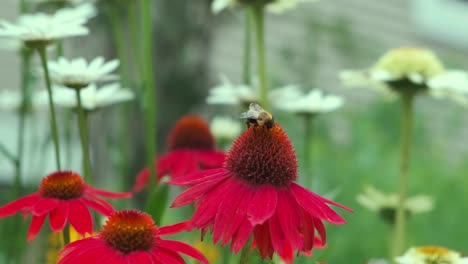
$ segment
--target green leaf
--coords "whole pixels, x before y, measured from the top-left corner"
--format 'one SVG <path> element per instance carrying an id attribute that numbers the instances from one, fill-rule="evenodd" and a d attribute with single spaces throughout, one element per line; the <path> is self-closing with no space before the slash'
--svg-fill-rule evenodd
<path id="1" fill-rule="evenodd" d="M 148 195 L 146 203 L 145 211 L 150 214 L 153 218 L 157 225 L 160 225 L 163 216 L 165 211 L 168 198 L 169 190 L 169 185 L 165 184 L 159 184 L 157 188 L 156 188 Z"/>

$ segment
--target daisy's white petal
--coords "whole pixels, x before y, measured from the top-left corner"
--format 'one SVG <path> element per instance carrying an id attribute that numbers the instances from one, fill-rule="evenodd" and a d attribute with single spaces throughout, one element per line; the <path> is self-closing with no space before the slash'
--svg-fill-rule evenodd
<path id="1" fill-rule="evenodd" d="M 225 117 L 215 117 L 210 124 L 210 128 L 214 136 L 219 139 L 224 140 L 233 140 L 239 136 L 241 132 L 241 126 L 239 121 L 231 118 Z"/>
<path id="2" fill-rule="evenodd" d="M 299 3 L 303 2 L 307 2 L 318 1 L 316 0 L 277 0 L 267 5 L 267 10 L 270 12 L 280 14 L 288 10 L 295 8 Z"/>
<path id="3" fill-rule="evenodd" d="M 230 0 L 214 0 L 211 5 L 211 8 L 212 12 L 216 14 L 229 7 L 232 3 L 232 1 Z"/>
<path id="4" fill-rule="evenodd" d="M 422 84 L 424 81 L 424 77 L 419 73 L 415 72 L 413 73 L 409 73 L 408 76 L 407 76 L 410 81 L 416 84 Z"/>

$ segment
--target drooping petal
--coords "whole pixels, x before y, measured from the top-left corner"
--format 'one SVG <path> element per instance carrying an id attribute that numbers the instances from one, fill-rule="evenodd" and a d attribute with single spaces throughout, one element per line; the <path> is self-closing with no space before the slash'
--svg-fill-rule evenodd
<path id="1" fill-rule="evenodd" d="M 177 160 L 174 162 L 173 167 L 170 173 L 171 174 L 171 178 L 177 178 L 194 172 L 199 171 L 200 167 L 199 169 L 198 163 L 193 156 L 193 154 L 191 150 L 182 150 L 178 151 L 179 154 Z"/>
<path id="2" fill-rule="evenodd" d="M 213 169 L 222 167 L 223 164 L 226 158 L 226 154 L 224 152 L 211 150 L 210 151 L 204 150 L 196 150 L 198 151 L 194 151 L 194 155 L 196 155 L 196 157 L 200 164 L 202 169 Z"/>
<path id="3" fill-rule="evenodd" d="M 158 235 L 162 236 L 167 235 L 171 235 L 182 232 L 182 231 L 186 231 L 191 229 L 191 222 L 189 221 L 185 221 L 173 225 L 167 226 L 165 226 L 158 228 Z"/>
<path id="4" fill-rule="evenodd" d="M 94 201 L 87 199 L 82 199 L 83 202 L 88 206 L 92 208 L 98 212 L 105 216 L 108 216 L 114 212 L 114 210 L 112 207 L 110 208 Z"/>
<path id="5" fill-rule="evenodd" d="M 285 255 L 284 254 L 285 237 L 281 228 L 278 218 L 277 214 L 274 214 L 269 220 L 269 229 L 273 247 L 275 251 L 276 252 L 281 256 Z"/>
<path id="6" fill-rule="evenodd" d="M 325 245 L 327 240 L 325 227 L 321 220 L 314 218 L 314 224 L 320 236 L 320 239 L 323 245 Z M 315 242 L 314 240 L 314 244 L 315 246 Z"/>
<path id="7" fill-rule="evenodd" d="M 231 244 L 231 250 L 236 253 L 240 251 L 247 241 L 252 233 L 253 229 L 253 227 L 249 221 L 246 220 L 245 219 L 233 237 Z"/>
<path id="8" fill-rule="evenodd" d="M 46 217 L 46 215 L 40 215 L 38 216 L 33 216 L 28 230 L 27 237 L 27 241 L 29 242 L 33 240 L 39 232 L 43 224 Z"/>
<path id="9" fill-rule="evenodd" d="M 63 203 L 62 203 L 53 210 L 51 212 L 49 218 L 50 226 L 52 230 L 52 231 L 57 232 L 63 230 L 65 226 L 69 211 L 69 203 L 65 202 Z"/>
<path id="10" fill-rule="evenodd" d="M 217 168 L 219 169 L 214 169 L 201 171 L 192 173 L 181 177 L 179 177 L 176 179 L 172 179 L 167 183 L 169 184 L 181 186 L 188 186 L 197 184 L 201 182 L 203 182 L 211 178 L 225 177 L 229 176 L 231 172 L 230 172 L 223 168 Z"/>
<path id="11" fill-rule="evenodd" d="M 185 264 L 185 262 L 183 258 L 178 254 L 175 252 L 171 250 L 168 250 L 164 248 L 158 248 L 157 250 L 153 251 L 153 255 L 156 256 L 157 260 L 162 264 Z"/>
<path id="12" fill-rule="evenodd" d="M 91 215 L 87 208 L 80 199 L 74 199 L 69 202 L 69 219 L 70 223 L 80 235 L 84 236 L 87 233 L 92 233 L 93 229 L 93 223 Z"/>
<path id="13" fill-rule="evenodd" d="M 139 172 L 139 173 L 136 177 L 135 184 L 132 189 L 133 189 L 134 192 L 139 192 L 147 184 L 149 180 L 150 172 L 149 168 L 144 168 L 143 170 Z"/>
<path id="14" fill-rule="evenodd" d="M 291 245 L 293 249 L 301 249 L 305 240 L 299 232 L 300 220 L 298 212 L 297 203 L 288 190 L 282 190 L 278 192 L 278 199 L 277 214 L 280 225 L 284 235 L 286 239 Z"/>
<path id="15" fill-rule="evenodd" d="M 314 217 L 327 221 L 334 224 L 343 224 L 347 221 L 339 215 L 330 208 L 328 206 L 323 200 L 319 198 L 319 196 L 309 191 L 297 184 L 293 182 L 290 186 L 292 192 L 295 197 L 297 202 L 309 213 Z"/>
<path id="16" fill-rule="evenodd" d="M 201 262 L 206 264 L 209 262 L 208 261 L 202 253 L 196 249 L 189 245 L 178 241 L 170 240 L 160 240 L 158 244 L 161 247 L 167 248 L 167 249 L 176 251 L 180 252 L 200 261 Z"/>
<path id="17" fill-rule="evenodd" d="M 256 191 L 251 201 L 250 205 L 247 209 L 247 215 L 249 220 L 253 226 L 260 224 L 262 224 L 273 215 L 276 209 L 277 205 L 277 195 L 276 190 L 273 186 L 267 185 L 263 185 L 256 188 Z"/>
<path id="18" fill-rule="evenodd" d="M 90 192 L 94 194 L 109 198 L 114 198 L 112 199 L 121 198 L 128 198 L 132 197 L 132 193 L 128 192 L 114 192 L 98 189 L 95 188 L 87 185 L 86 188 L 86 192 Z"/>
<path id="19" fill-rule="evenodd" d="M 191 188 L 186 190 L 177 196 L 174 200 L 171 206 L 172 207 L 177 207 L 185 205 L 193 202 L 199 199 L 203 196 L 213 188 L 215 188 L 219 183 L 225 179 L 227 178 L 225 177 L 212 177 L 214 178 L 209 178 L 205 181 Z"/>
<path id="20" fill-rule="evenodd" d="M 314 245 L 315 229 L 315 227 L 313 219 L 311 215 L 303 209 L 299 207 L 299 212 L 298 212 L 301 224 L 300 227 L 300 232 L 302 233 L 304 240 L 302 251 L 305 255 L 311 254 L 311 251 Z"/>
<path id="21" fill-rule="evenodd" d="M 110 211 L 115 211 L 111 204 L 108 202 L 102 199 L 95 195 L 90 193 L 86 193 L 83 197 L 82 199 L 83 201 L 88 200 L 93 201 L 99 204 L 107 210 Z"/>
<path id="22" fill-rule="evenodd" d="M 61 200 L 52 198 L 42 198 L 36 203 L 32 209 L 32 213 L 35 215 L 43 215 L 48 213 L 60 205 L 62 202 Z"/>
<path id="23" fill-rule="evenodd" d="M 256 226 L 255 226 L 254 230 L 254 234 L 255 242 L 263 259 L 267 258 L 267 257 L 271 259 L 273 256 L 274 251 L 270 236 L 269 227 L 268 221 L 264 223 Z"/>
<path id="24" fill-rule="evenodd" d="M 0 218 L 6 217 L 14 214 L 18 212 L 19 211 L 23 211 L 30 210 L 37 202 L 40 198 L 40 194 L 36 193 L 34 193 L 16 200 L 5 205 L 1 207 L 0 208 Z"/>

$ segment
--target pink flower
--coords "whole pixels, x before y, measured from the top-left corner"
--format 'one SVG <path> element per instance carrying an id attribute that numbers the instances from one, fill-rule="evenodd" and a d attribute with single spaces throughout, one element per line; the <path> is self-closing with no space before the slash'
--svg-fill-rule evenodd
<path id="1" fill-rule="evenodd" d="M 184 186 L 192 186 L 174 199 L 172 208 L 196 202 L 196 209 L 191 221 L 193 226 L 202 230 L 203 234 L 210 228 L 215 244 L 219 241 L 225 246 L 231 240 L 230 249 L 236 253 L 245 245 L 251 235 L 254 235 L 254 245 L 258 248 L 262 258 L 271 258 L 275 251 L 285 262 L 292 263 L 296 251 L 309 255 L 314 247 L 323 247 L 326 242 L 326 231 L 322 221 L 326 221 L 335 224 L 344 224 L 346 221 L 329 207 L 330 204 L 352 212 L 349 208 L 320 196 L 302 187 L 296 183 L 297 173 L 297 162 L 293 146 L 281 126 L 276 123 L 269 126 L 253 125 L 246 130 L 234 143 L 227 155 L 226 161 L 222 168 L 207 170 L 172 179 L 169 184 Z"/>
<path id="2" fill-rule="evenodd" d="M 93 231 L 93 221 L 88 207 L 92 208 L 103 215 L 110 215 L 114 210 L 110 204 L 97 196 L 112 198 L 126 198 L 131 197 L 131 193 L 119 193 L 106 191 L 94 188 L 86 184 L 81 176 L 76 173 L 69 171 L 58 171 L 43 178 L 40 184 L 38 191 L 7 204 L 0 208 L 0 218 L 6 217 L 14 214 L 20 211 L 25 214 L 32 214 L 32 219 L 27 236 L 27 241 L 33 240 L 40 230 L 46 217 L 49 216 L 49 220 L 52 231 L 57 232 L 63 230 L 68 221 L 75 229 L 82 236 Z"/>
<path id="3" fill-rule="evenodd" d="M 204 169 L 218 168 L 221 167 L 225 159 L 225 153 L 215 150 L 215 141 L 207 122 L 198 116 L 189 115 L 181 118 L 176 124 L 171 131 L 168 138 L 168 144 L 169 152 L 159 157 L 156 162 L 158 181 L 164 176 L 168 175 L 175 178 Z M 150 173 L 149 168 L 145 168 L 137 175 L 136 182 L 133 188 L 134 191 L 139 191 L 148 183 Z"/>
<path id="4" fill-rule="evenodd" d="M 58 264 L 86 263 L 89 264 L 133 264 L 148 263 L 163 264 L 168 263 L 181 264 L 185 262 L 179 253 L 185 254 L 206 264 L 209 262 L 205 258 L 198 250 L 187 244 L 173 240 L 162 240 L 161 236 L 176 234 L 187 229 L 188 222 L 184 222 L 170 226 L 161 227 L 157 227 L 150 215 L 134 210 L 116 211 L 110 216 L 99 235 L 92 237 L 82 239 L 69 244 L 58 254 L 62 256 Z"/>

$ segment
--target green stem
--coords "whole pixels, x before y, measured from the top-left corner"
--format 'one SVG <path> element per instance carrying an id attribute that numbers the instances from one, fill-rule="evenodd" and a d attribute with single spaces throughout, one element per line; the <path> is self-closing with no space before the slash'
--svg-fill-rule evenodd
<path id="1" fill-rule="evenodd" d="M 46 45 L 39 45 L 37 48 L 41 61 L 45 76 L 47 90 L 48 92 L 49 107 L 51 118 L 51 123 L 50 123 L 52 135 L 55 151 L 56 165 L 58 170 L 62 170 L 61 169 L 60 148 L 59 143 L 58 131 L 56 117 L 55 106 L 54 106 L 52 90 L 50 77 L 47 62 Z"/>
<path id="2" fill-rule="evenodd" d="M 143 32 L 142 38 L 143 38 L 144 65 L 145 67 L 143 71 L 144 75 L 143 83 L 144 95 L 143 109 L 144 113 L 146 130 L 145 128 L 146 150 L 147 164 L 150 170 L 150 177 L 149 186 L 151 191 L 157 187 L 155 158 L 156 158 L 156 113 L 155 103 L 156 99 L 153 62 L 153 38 L 152 5 L 153 1 L 147 0 L 141 0 L 141 19 L 142 17 L 141 25 Z"/>
<path id="3" fill-rule="evenodd" d="M 256 36 L 257 58 L 258 75 L 260 88 L 259 90 L 260 92 L 260 103 L 264 109 L 269 110 L 268 93 L 267 75 L 266 71 L 265 54 L 264 31 L 264 5 L 253 6 L 254 24 L 255 22 Z"/>
<path id="4" fill-rule="evenodd" d="M 312 180 L 313 175 L 312 170 L 313 166 L 311 165 L 312 161 L 311 156 L 312 158 L 312 146 L 311 146 L 313 135 L 313 116 L 309 114 L 304 114 L 304 148 L 304 156 L 303 160 L 304 164 L 304 168 L 306 168 L 307 172 L 305 182 L 305 187 L 310 189 Z"/>
<path id="5" fill-rule="evenodd" d="M 243 83 L 249 85 L 251 84 L 251 68 L 250 70 L 251 62 L 251 37 L 252 17 L 252 13 L 250 9 L 245 9 L 244 28 L 244 34 L 243 67 Z"/>
<path id="6" fill-rule="evenodd" d="M 80 93 L 80 89 L 75 89 L 77 101 L 78 123 L 80 138 L 82 149 L 83 168 L 85 181 L 89 184 L 91 184 L 93 179 L 92 178 L 89 146 L 88 131 L 88 126 L 87 113 L 85 113 L 85 109 L 83 107 L 81 98 Z"/>
<path id="7" fill-rule="evenodd" d="M 241 251 L 241 254 L 239 264 L 248 264 L 252 251 L 251 245 L 253 238 L 251 235 L 250 237 L 246 243 L 245 244 Z"/>
<path id="8" fill-rule="evenodd" d="M 62 231 L 64 246 L 68 245 L 70 242 L 70 225 L 67 223 Z"/>
<path id="9" fill-rule="evenodd" d="M 130 3 L 129 14 L 130 33 L 130 37 L 133 43 L 133 47 L 132 49 L 134 53 L 134 64 L 137 72 L 136 72 L 140 79 L 141 82 L 144 74 L 144 70 L 141 65 L 142 65 L 144 60 L 141 51 L 143 50 L 141 41 L 141 37 L 138 33 L 142 30 L 138 26 L 138 22 L 136 14 L 137 12 L 137 6 L 136 2 L 134 3 Z"/>
<path id="10" fill-rule="evenodd" d="M 394 232 L 394 241 L 392 259 L 403 252 L 405 244 L 405 225 L 406 221 L 405 206 L 404 207 L 407 194 L 408 176 L 408 172 L 411 140 L 412 122 L 412 114 L 413 94 L 409 93 L 404 93 L 401 95 L 402 105 L 401 128 L 401 149 L 400 172 L 398 187 L 398 201 L 396 211 L 396 216 Z"/>
<path id="11" fill-rule="evenodd" d="M 127 79 L 128 71 L 128 62 L 125 50 L 125 44 L 126 40 L 123 32 L 124 24 L 119 22 L 123 20 L 119 16 L 119 9 L 114 6 L 110 6 L 107 10 L 111 26 L 112 34 L 116 49 L 117 55 L 120 61 L 120 73 L 122 86 L 128 86 L 128 77 Z"/>

